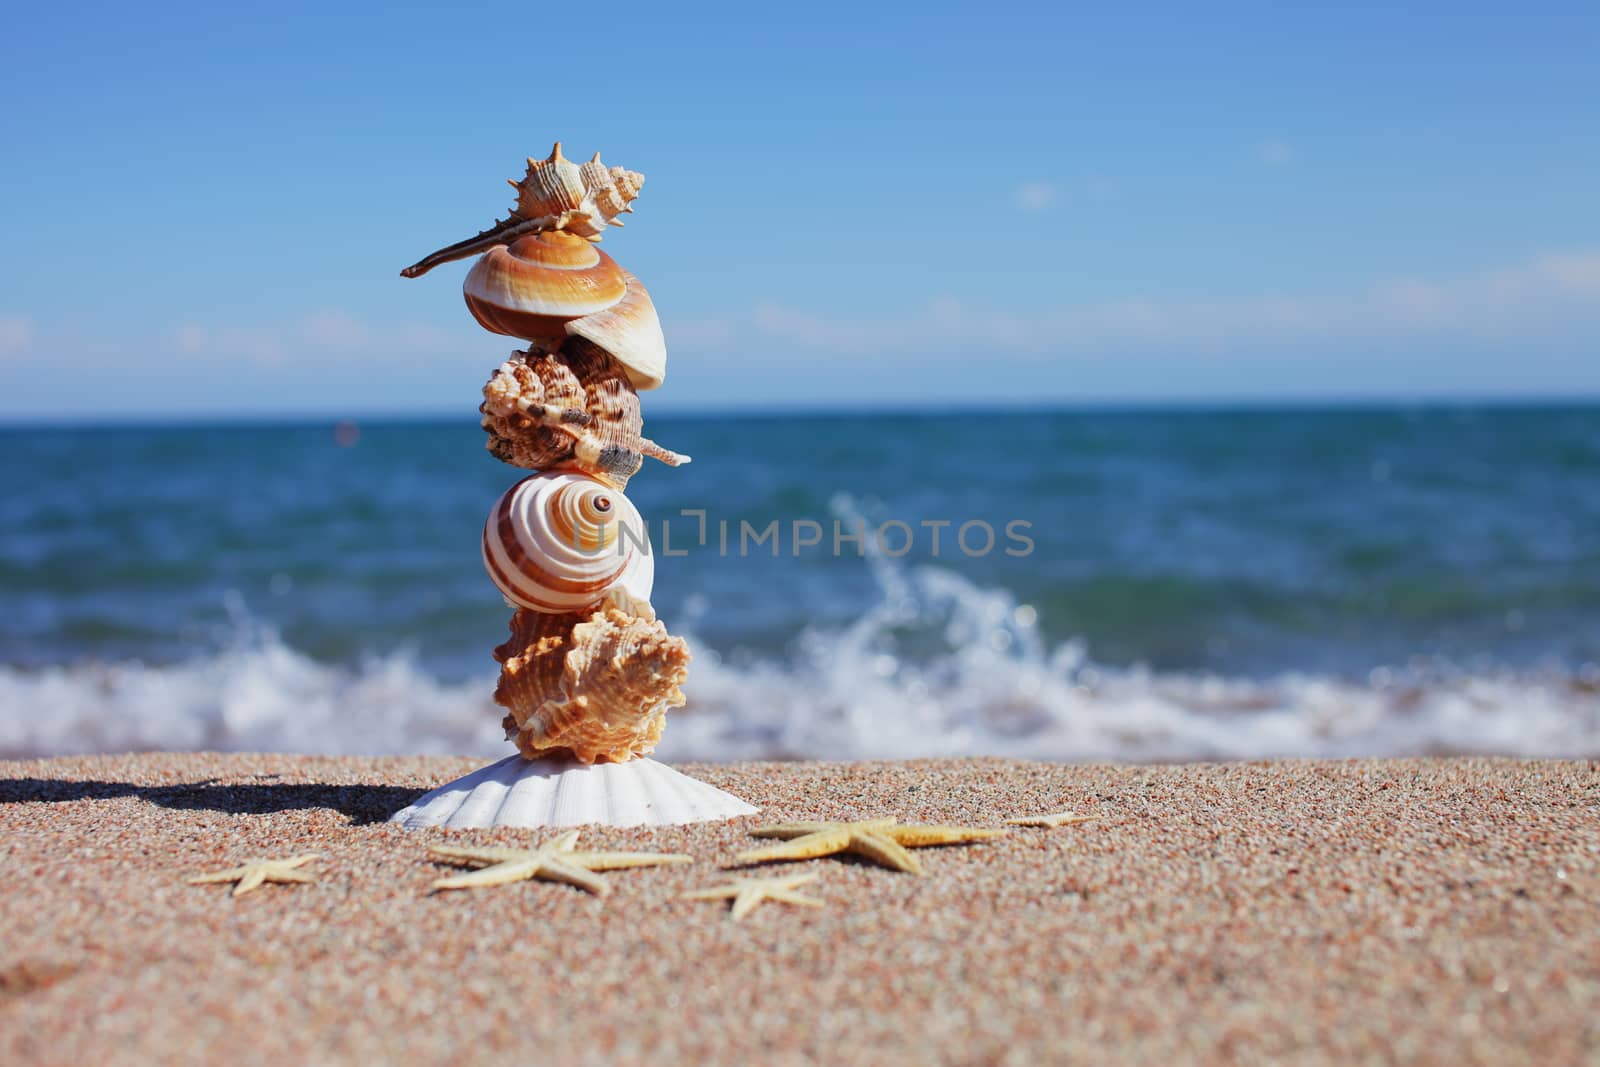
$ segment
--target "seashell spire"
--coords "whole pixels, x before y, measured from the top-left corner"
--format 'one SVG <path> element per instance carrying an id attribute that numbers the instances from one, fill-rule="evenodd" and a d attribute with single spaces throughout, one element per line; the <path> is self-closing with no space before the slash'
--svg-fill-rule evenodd
<path id="1" fill-rule="evenodd" d="M 403 277 L 419 277 L 443 263 L 466 258 L 535 233 L 558 230 L 592 241 L 599 241 L 608 224 L 622 226 L 615 216 L 632 211 L 631 201 L 637 198 L 645 176 L 619 167 L 604 167 L 597 152 L 589 163 L 578 165 L 565 157 L 559 140 L 546 159 L 527 158 L 527 170 L 522 180 L 508 179 L 518 198 L 508 217 L 474 236 L 438 250 L 401 271 Z"/>
<path id="2" fill-rule="evenodd" d="M 733 797 L 649 761 L 670 708 L 681 707 L 691 655 L 686 641 L 669 633 L 650 604 L 655 564 L 646 523 L 622 490 L 648 457 L 676 466 L 690 461 L 644 437 L 638 392 L 663 384 L 667 352 L 653 301 L 640 281 L 595 246 L 608 226 L 621 226 L 644 184 L 643 174 L 605 163 L 598 151 L 585 163 L 568 159 L 558 141 L 545 159 L 529 157 L 523 177 L 509 181 L 517 196 L 509 216 L 471 238 L 440 249 L 400 273 L 415 278 L 448 261 L 478 257 L 462 283 L 468 310 L 486 330 L 529 341 L 489 377 L 479 409 L 492 456 L 534 471 L 500 495 L 481 531 L 481 559 L 493 583 L 514 609 L 510 638 L 493 652 L 501 670 L 493 699 L 507 711 L 501 723 L 520 754 L 433 791 L 394 818 L 407 826 L 543 825 L 566 821 L 661 825 L 736 817 L 755 810 Z"/>

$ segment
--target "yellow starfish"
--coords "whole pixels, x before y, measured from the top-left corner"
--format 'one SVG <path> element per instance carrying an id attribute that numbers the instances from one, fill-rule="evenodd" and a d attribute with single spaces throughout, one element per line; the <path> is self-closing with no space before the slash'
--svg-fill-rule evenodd
<path id="1" fill-rule="evenodd" d="M 923 825 L 899 825 L 894 817 L 852 822 L 801 822 L 758 828 L 750 832 L 756 837 L 785 839 L 788 843 L 742 853 L 737 858 L 739 863 L 748 864 L 779 860 L 806 859 L 846 852 L 857 854 L 884 866 L 908 873 L 924 874 L 922 866 L 906 849 L 967 842 L 1004 835 L 1002 830 Z"/>
<path id="2" fill-rule="evenodd" d="M 812 882 L 819 878 L 814 874 L 767 878 L 737 878 L 727 885 L 682 894 L 682 900 L 710 900 L 733 899 L 731 914 L 733 921 L 741 920 L 765 900 L 769 899 L 789 904 L 810 907 L 823 907 L 823 901 L 795 892 L 795 887 Z"/>
<path id="3" fill-rule="evenodd" d="M 434 845 L 430 850 L 431 857 L 444 862 L 481 868 L 471 873 L 439 880 L 433 884 L 434 890 L 490 887 L 539 878 L 570 884 L 602 896 L 609 892 L 609 885 L 590 872 L 692 862 L 688 855 L 633 852 L 588 852 L 575 850 L 579 830 L 571 830 L 533 850 L 502 848 L 459 848 Z"/>
<path id="4" fill-rule="evenodd" d="M 1069 825 L 1074 825 L 1100 819 L 1101 815 L 1082 815 L 1070 812 L 1025 816 L 1004 820 L 1009 825 L 1054 828 Z"/>
<path id="5" fill-rule="evenodd" d="M 316 881 L 311 874 L 295 869 L 319 857 L 318 854 L 305 854 L 282 860 L 254 859 L 237 868 L 190 878 L 188 884 L 195 885 L 228 882 L 238 882 L 231 895 L 236 897 L 252 891 L 266 882 L 281 883 L 308 883 Z"/>

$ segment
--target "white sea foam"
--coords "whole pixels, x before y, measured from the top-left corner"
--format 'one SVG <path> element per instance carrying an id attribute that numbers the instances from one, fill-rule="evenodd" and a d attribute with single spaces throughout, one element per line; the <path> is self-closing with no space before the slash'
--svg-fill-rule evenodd
<path id="1" fill-rule="evenodd" d="M 1362 683 L 1297 672 L 1259 680 L 1094 664 L 1080 641 L 1049 648 L 1041 639 L 1034 610 L 1002 590 L 978 588 L 950 571 L 932 568 L 904 572 L 888 559 L 873 564 L 884 597 L 878 608 L 841 633 L 808 634 L 794 663 L 730 666 L 711 654 L 697 658 L 689 713 L 676 715 L 658 754 L 664 758 L 891 758 L 987 755 L 1078 761 L 1115 761 L 1419 755 L 1468 753 L 1574 757 L 1600 754 L 1600 672 L 1463 672 L 1430 661 L 1399 669 L 1378 666 Z M 894 651 L 910 632 L 927 642 L 931 628 L 943 654 L 906 656 Z"/>
<path id="2" fill-rule="evenodd" d="M 996 755 L 1061 760 L 1148 760 L 1477 753 L 1575 757 L 1600 755 L 1600 678 L 1588 673 L 1458 672 L 1429 663 L 1415 668 L 1376 668 L 1366 682 L 1290 673 L 1259 680 L 1096 665 L 1079 641 L 1047 648 L 1032 609 L 1002 590 L 978 588 L 947 569 L 906 570 L 890 559 L 872 563 L 883 596 L 874 610 L 843 631 L 807 633 L 792 659 L 735 664 L 699 641 L 688 687 L 690 706 L 672 715 L 658 756 L 664 759 L 843 758 Z M 35 670 L 0 666 L 0 754 L 15 756 L 148 749 L 201 749 L 373 754 L 423 753 L 504 754 L 499 711 L 491 702 L 493 671 L 466 682 L 442 683 L 401 651 L 351 667 L 318 663 L 259 626 L 243 621 L 231 648 L 182 665 L 91 664 Z"/>

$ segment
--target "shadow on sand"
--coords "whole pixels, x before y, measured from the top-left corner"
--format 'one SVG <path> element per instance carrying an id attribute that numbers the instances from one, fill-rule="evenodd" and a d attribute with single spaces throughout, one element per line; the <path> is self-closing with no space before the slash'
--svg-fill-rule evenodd
<path id="1" fill-rule="evenodd" d="M 214 780 L 155 787 L 103 781 L 77 781 L 39 778 L 0 778 L 0 803 L 52 803 L 132 797 L 177 810 L 210 810 L 233 814 L 262 814 L 291 810 L 326 808 L 340 811 L 354 826 L 383 822 L 427 791 L 420 788 L 356 785 L 274 783 L 270 781 L 225 784 Z"/>

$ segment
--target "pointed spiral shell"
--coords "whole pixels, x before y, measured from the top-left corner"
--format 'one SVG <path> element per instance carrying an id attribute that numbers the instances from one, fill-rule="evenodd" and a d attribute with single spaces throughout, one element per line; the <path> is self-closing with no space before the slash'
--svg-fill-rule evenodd
<path id="1" fill-rule="evenodd" d="M 538 612 L 561 613 L 591 609 L 615 589 L 647 602 L 653 585 L 654 563 L 644 522 L 629 500 L 619 491 L 581 472 L 552 470 L 528 477 L 506 492 L 491 511 L 483 531 L 482 552 L 487 573 L 511 604 Z"/>
<path id="2" fill-rule="evenodd" d="M 607 225 L 622 226 L 615 216 L 632 211 L 631 202 L 636 199 L 645 180 L 644 175 L 618 167 L 605 167 L 597 151 L 589 162 L 579 165 L 564 157 L 558 141 L 547 159 L 528 158 L 526 174 L 521 181 L 508 180 L 518 194 L 512 217 L 526 220 L 553 219 L 560 229 L 591 240 L 599 240 Z"/>
<path id="3" fill-rule="evenodd" d="M 420 277 L 439 265 L 482 253 L 495 246 L 509 244 L 521 237 L 539 232 L 560 231 L 598 243 L 608 225 L 620 227 L 624 225 L 616 216 L 632 212 L 631 202 L 636 199 L 645 180 L 644 175 L 618 167 L 604 167 L 597 152 L 590 162 L 580 166 L 564 158 L 558 141 L 547 159 L 537 160 L 529 156 L 527 173 L 522 180 L 508 179 L 517 194 L 517 202 L 507 217 L 478 234 L 435 251 L 402 271 L 404 277 Z"/>

